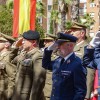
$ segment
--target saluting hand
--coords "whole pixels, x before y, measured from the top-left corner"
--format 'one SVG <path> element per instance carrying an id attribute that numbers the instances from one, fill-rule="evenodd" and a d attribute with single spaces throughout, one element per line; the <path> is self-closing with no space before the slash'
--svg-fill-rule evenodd
<path id="1" fill-rule="evenodd" d="M 100 45 L 100 32 L 99 30 L 90 42 L 90 45 L 94 47 L 96 47 L 99 43 Z"/>

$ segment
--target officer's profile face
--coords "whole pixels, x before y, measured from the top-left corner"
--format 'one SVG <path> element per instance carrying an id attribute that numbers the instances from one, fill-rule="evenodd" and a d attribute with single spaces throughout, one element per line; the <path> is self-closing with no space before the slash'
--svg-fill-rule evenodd
<path id="1" fill-rule="evenodd" d="M 59 44 L 58 45 L 58 52 L 61 57 L 65 57 L 72 52 L 74 48 L 74 44 L 71 42 L 63 42 Z"/>
<path id="2" fill-rule="evenodd" d="M 79 39 L 81 36 L 81 31 L 79 30 L 75 30 L 77 31 L 72 31 L 71 34 Z"/>
<path id="3" fill-rule="evenodd" d="M 78 38 L 79 39 L 81 39 L 85 37 L 85 34 L 87 32 L 83 29 L 74 29 L 70 34 Z"/>
<path id="4" fill-rule="evenodd" d="M 35 40 L 31 40 L 23 39 L 22 44 L 24 50 L 29 50 L 32 46 L 33 48 L 33 44 Z"/>

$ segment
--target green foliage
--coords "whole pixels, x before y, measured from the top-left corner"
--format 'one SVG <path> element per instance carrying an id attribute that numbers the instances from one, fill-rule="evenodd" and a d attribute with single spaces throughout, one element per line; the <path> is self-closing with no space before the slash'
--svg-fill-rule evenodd
<path id="1" fill-rule="evenodd" d="M 58 16 L 59 14 L 58 10 L 52 10 L 51 13 L 51 18 L 50 16 L 51 20 L 52 20 L 56 22 L 57 24 L 60 20 Z"/>
<path id="2" fill-rule="evenodd" d="M 52 33 L 50 34 L 54 33 L 55 28 L 57 28 L 55 25 L 60 22 L 59 14 L 58 10 L 52 10 L 51 13 L 50 20 L 50 24 L 49 33 Z"/>
<path id="3" fill-rule="evenodd" d="M 6 5 L 7 9 L 13 9 L 13 0 L 7 0 Z"/>
<path id="4" fill-rule="evenodd" d="M 53 34 L 53 20 L 50 21 L 50 26 L 49 33 L 52 34 Z"/>
<path id="5" fill-rule="evenodd" d="M 68 20 L 65 24 L 65 28 L 68 29 L 70 29 L 72 26 L 72 21 Z"/>
<path id="6" fill-rule="evenodd" d="M 95 23 L 95 21 L 88 13 L 86 14 L 82 17 L 80 19 L 80 23 L 85 24 L 83 25 L 87 26 L 87 28 L 91 28 L 89 27 Z"/>
<path id="7" fill-rule="evenodd" d="M 39 0 L 36 4 L 36 16 L 37 18 L 41 17 L 45 17 L 44 14 L 45 8 L 44 4 L 40 1 Z"/>
<path id="8" fill-rule="evenodd" d="M 71 5 L 73 0 L 64 0 L 64 1 L 67 5 Z"/>
<path id="9" fill-rule="evenodd" d="M 8 8 L 4 5 L 1 5 L 0 8 L 0 32 L 10 35 L 12 34 L 12 27 L 13 21 L 12 23 L 13 20 L 12 15 L 12 11 L 10 9 L 6 9 Z"/>
<path id="10" fill-rule="evenodd" d="M 40 33 L 40 38 L 44 38 L 44 35 L 45 31 L 41 25 L 40 26 L 40 22 L 39 24 L 37 18 L 36 21 L 36 29 L 34 29 Z"/>
<path id="11" fill-rule="evenodd" d="M 36 23 L 35 21 L 36 25 L 36 30 L 40 33 L 40 37 L 43 38 L 44 38 L 44 35 L 45 31 L 41 25 L 40 25 L 39 21 L 38 21 L 40 17 L 45 17 L 44 14 L 45 8 L 44 4 L 40 1 L 39 0 L 36 4 Z"/>
<path id="12" fill-rule="evenodd" d="M 89 0 L 90 3 L 96 1 L 94 0 Z"/>

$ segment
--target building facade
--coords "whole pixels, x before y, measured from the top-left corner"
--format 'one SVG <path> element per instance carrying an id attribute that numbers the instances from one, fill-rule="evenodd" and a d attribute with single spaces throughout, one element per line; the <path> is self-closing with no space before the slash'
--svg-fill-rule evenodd
<path id="1" fill-rule="evenodd" d="M 82 1 L 81 3 L 82 0 L 80 0 L 79 9 L 79 16 L 83 16 L 87 13 L 89 13 L 91 17 L 95 20 L 94 24 L 90 26 L 90 36 L 93 37 L 95 33 L 99 30 L 100 26 L 100 19 L 99 15 L 100 9 L 99 4 L 99 0 L 94 0 L 94 2 L 89 2 L 89 0 L 83 0 L 83 3 Z M 40 21 L 43 27 L 46 31 L 46 33 L 49 33 L 50 23 L 51 10 L 53 5 L 56 1 L 57 0 L 41 0 L 45 5 L 45 17 L 44 18 L 40 18 Z M 56 7 L 56 9 L 59 9 L 59 7 Z M 58 1 L 60 2 L 61 0 Z"/>
<path id="2" fill-rule="evenodd" d="M 99 30 L 100 24 L 99 11 L 100 7 L 99 9 L 99 0 L 94 0 L 94 2 L 91 2 L 87 1 L 86 5 L 87 9 L 87 13 L 91 14 L 90 15 L 94 20 L 95 21 L 93 25 L 91 25 L 90 30 L 90 36 L 92 36 L 93 37 L 95 33 Z"/>

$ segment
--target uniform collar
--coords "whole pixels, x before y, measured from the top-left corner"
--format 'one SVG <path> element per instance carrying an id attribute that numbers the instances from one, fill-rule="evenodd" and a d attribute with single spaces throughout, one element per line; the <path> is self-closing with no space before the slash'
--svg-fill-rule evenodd
<path id="1" fill-rule="evenodd" d="M 37 47 L 33 49 L 26 53 L 26 58 L 29 57 L 30 57 L 36 53 L 36 52 L 40 52 L 39 48 Z M 41 50 L 41 52 L 42 52 L 42 51 Z"/>
<path id="2" fill-rule="evenodd" d="M 73 52 L 71 53 L 65 57 L 64 56 L 65 62 L 73 53 Z"/>
<path id="3" fill-rule="evenodd" d="M 84 40 L 83 40 L 75 45 L 77 45 L 77 46 L 81 44 L 83 44 Z"/>

